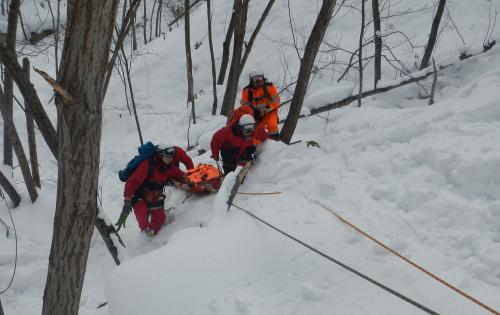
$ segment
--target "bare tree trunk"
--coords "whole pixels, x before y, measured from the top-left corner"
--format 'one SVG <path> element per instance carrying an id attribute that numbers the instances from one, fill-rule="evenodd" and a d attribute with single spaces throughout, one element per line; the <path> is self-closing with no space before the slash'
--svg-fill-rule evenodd
<path id="1" fill-rule="evenodd" d="M 429 64 L 433 50 L 437 40 L 437 36 L 439 28 L 441 18 L 445 8 L 446 0 L 439 0 L 437 11 L 432 24 L 431 31 L 429 37 L 422 60 L 421 64 L 419 69 L 421 70 L 429 66 Z"/>
<path id="2" fill-rule="evenodd" d="M 128 60 L 127 60 L 125 52 L 122 45 L 121 49 L 122 55 L 124 60 L 125 72 L 129 88 L 129 89 L 134 115 L 135 120 L 138 132 L 141 147 L 144 143 L 141 130 L 137 112 L 134 94 L 133 87 L 131 80 L 130 73 L 130 69 Z"/>
<path id="3" fill-rule="evenodd" d="M 161 19 L 162 15 L 163 1 L 161 0 L 159 2 L 159 6 L 157 11 L 156 22 L 155 33 L 156 37 L 159 37 L 161 34 Z"/>
<path id="4" fill-rule="evenodd" d="M 364 26 L 365 16 L 365 0 L 361 0 L 361 25 L 359 41 L 358 57 L 359 77 L 359 82 L 358 103 L 357 107 L 361 107 L 362 94 L 363 82 L 363 69 L 362 56 L 363 40 L 364 32 L 365 24 Z"/>
<path id="5" fill-rule="evenodd" d="M 11 73 L 19 89 L 23 96 L 26 103 L 30 109 L 40 131 L 53 155 L 56 157 L 58 156 L 58 137 L 55 130 L 42 105 L 35 89 L 29 80 L 15 57 L 0 45 L 0 58 L 6 67 Z"/>
<path id="6" fill-rule="evenodd" d="M 148 41 L 147 28 L 148 30 L 148 14 L 146 10 L 146 0 L 144 0 L 143 3 L 143 7 L 144 9 L 142 15 L 142 19 L 143 27 L 142 27 L 144 32 L 142 32 L 143 37 L 144 41 L 144 45 L 147 45 Z"/>
<path id="7" fill-rule="evenodd" d="M 90 243 L 96 216 L 102 113 L 103 87 L 113 31 L 119 0 L 89 0 L 87 1 L 68 1 L 65 45 L 62 54 L 60 85 L 70 97 L 57 95 L 56 100 L 58 115 L 59 152 L 58 159 L 58 190 L 53 235 L 46 286 L 44 291 L 42 315 L 67 315 L 78 314 L 81 293 L 86 267 Z"/>
<path id="8" fill-rule="evenodd" d="M 138 49 L 137 38 L 136 30 L 135 26 L 136 22 L 136 16 L 134 13 L 132 20 L 132 47 L 133 51 L 136 51 Z M 130 2 L 130 7 L 133 7 L 132 0 Z M 140 2 L 140 0 L 139 0 L 139 4 Z M 137 0 L 133 0 L 135 1 Z"/>
<path id="9" fill-rule="evenodd" d="M 193 81 L 192 64 L 191 52 L 190 41 L 190 7 L 189 0 L 184 0 L 184 6 L 185 12 L 184 10 L 185 17 L 184 15 L 185 23 L 185 38 L 186 60 L 187 72 L 188 88 L 187 103 L 188 107 L 191 106 L 193 124 L 196 124 L 194 93 Z"/>
<path id="10" fill-rule="evenodd" d="M 435 91 L 437 84 L 437 69 L 435 63 L 434 58 L 432 58 L 433 70 L 433 80 L 432 84 L 431 93 L 428 105 L 433 105 L 434 103 Z"/>
<path id="11" fill-rule="evenodd" d="M 235 7 L 233 4 L 233 10 L 228 28 L 225 39 L 223 43 L 223 52 L 217 83 L 218 85 L 222 85 L 224 83 L 225 75 L 227 67 L 229 61 L 229 57 L 231 41 L 234 31 L 235 16 L 236 10 L 235 12 Z"/>
<path id="12" fill-rule="evenodd" d="M 134 29 L 135 16 L 141 0 L 133 0 L 130 5 L 130 7 L 126 14 L 125 19 L 124 19 L 119 32 L 117 32 L 117 38 L 116 42 L 114 46 L 113 53 L 107 66 L 107 69 L 105 81 L 103 88 L 103 97 L 105 96 L 109 83 L 115 63 L 121 48 L 128 33 L 132 26 Z M 135 30 L 134 32 L 134 39 L 135 37 Z"/>
<path id="13" fill-rule="evenodd" d="M 33 116 L 31 112 L 30 107 L 25 103 L 25 111 L 27 131 L 29 148 L 30 159 L 31 165 L 31 170 L 34 182 L 37 187 L 41 187 L 38 164 L 36 143 L 34 123 Z M 30 64 L 28 58 L 23 58 L 23 69 L 25 72 L 29 80 L 30 74 Z"/>
<path id="14" fill-rule="evenodd" d="M 20 0 L 11 0 L 8 18 L 7 36 L 5 45 L 7 50 L 14 55 L 16 55 L 16 43 L 17 23 L 19 14 Z M 5 102 L 5 115 L 8 115 L 12 120 L 13 116 L 13 80 L 10 69 L 6 69 L 4 78 Z M 4 164 L 13 166 L 13 154 L 12 150 L 13 142 L 9 124 L 4 124 L 4 138 L 3 142 L 4 160 Z"/>
<path id="15" fill-rule="evenodd" d="M 378 81 L 381 79 L 381 61 L 382 57 L 381 54 L 382 48 L 381 25 L 379 6 L 378 0 L 372 0 L 372 9 L 374 28 L 374 42 L 375 46 L 374 59 L 374 89 L 377 88 Z"/>
<path id="16" fill-rule="evenodd" d="M 14 187 L 5 175 L 3 174 L 1 168 L 0 171 L 0 187 L 2 187 L 14 204 L 14 208 L 18 206 L 21 200 L 21 198 L 15 187 Z"/>
<path id="17" fill-rule="evenodd" d="M 4 312 L 2 307 L 1 300 L 0 301 L 0 315 L 4 315 Z M 2 2 L 2 8 L 3 6 L 3 0 Z"/>
<path id="18" fill-rule="evenodd" d="M 240 64 L 239 69 L 239 75 L 237 76 L 240 76 L 243 69 L 246 63 L 248 57 L 252 48 L 254 42 L 261 28 L 271 9 L 275 1 L 276 0 L 269 0 L 269 1 L 256 26 L 248 42 L 245 46 L 245 51 Z"/>
<path id="19" fill-rule="evenodd" d="M 306 45 L 299 72 L 297 84 L 294 91 L 289 113 L 285 121 L 281 134 L 282 141 L 289 144 L 293 135 L 300 113 L 307 88 L 312 68 L 318 51 L 330 21 L 332 13 L 336 4 L 336 0 L 323 0 L 322 6 L 318 15 L 314 26 L 309 37 Z"/>
<path id="20" fill-rule="evenodd" d="M 213 102 L 212 115 L 216 115 L 217 107 L 217 94 L 216 73 L 216 69 L 214 53 L 213 49 L 212 30 L 212 21 L 211 4 L 211 0 L 207 0 L 207 11 L 208 29 L 209 47 L 210 51 L 212 68 L 213 90 Z"/>
<path id="21" fill-rule="evenodd" d="M 25 182 L 31 201 L 34 202 L 38 196 L 33 179 L 30 172 L 29 165 L 28 161 L 25 154 L 18 134 L 11 116 L 9 116 L 6 110 L 6 102 L 4 94 L 0 87 L 0 111 L 4 120 L 4 124 L 9 126 L 10 134 L 13 147 L 22 172 L 23 178 Z"/>
<path id="22" fill-rule="evenodd" d="M 237 91 L 240 71 L 239 68 L 241 60 L 243 45 L 245 34 L 248 5 L 249 0 L 235 0 L 234 33 L 233 52 L 230 69 L 228 76 L 228 80 L 220 113 L 227 116 L 230 114 L 234 107 Z"/>
<path id="23" fill-rule="evenodd" d="M 149 42 L 153 41 L 152 40 L 153 30 L 153 19 L 156 6 L 157 1 L 155 0 L 154 0 L 153 5 L 151 12 L 150 19 L 150 28 L 149 26 L 150 31 L 149 38 Z"/>

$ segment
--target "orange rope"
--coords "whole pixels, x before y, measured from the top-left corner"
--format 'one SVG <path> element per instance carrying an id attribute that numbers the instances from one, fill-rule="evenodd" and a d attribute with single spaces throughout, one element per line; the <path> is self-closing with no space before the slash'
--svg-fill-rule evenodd
<path id="1" fill-rule="evenodd" d="M 347 225 L 351 227 L 360 233 L 374 242 L 400 258 L 421 271 L 458 293 L 464 297 L 470 300 L 495 315 L 500 315 L 498 311 L 489 306 L 488 306 L 471 296 L 452 285 L 408 259 L 389 247 L 368 234 L 363 231 L 343 218 L 339 215 L 333 210 L 318 202 L 323 208 L 329 211 L 334 215 L 342 222 Z"/>
<path id="2" fill-rule="evenodd" d="M 281 194 L 281 192 L 237 192 L 237 194 L 250 195 L 272 195 Z"/>

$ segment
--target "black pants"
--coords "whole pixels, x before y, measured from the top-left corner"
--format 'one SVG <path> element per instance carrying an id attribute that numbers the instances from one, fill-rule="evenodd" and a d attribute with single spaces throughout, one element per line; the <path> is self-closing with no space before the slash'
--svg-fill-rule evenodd
<path id="1" fill-rule="evenodd" d="M 252 161 L 254 158 L 254 154 L 256 150 L 256 146 L 251 146 L 246 149 L 241 156 L 238 156 L 239 152 L 240 152 L 240 148 L 233 147 L 227 148 L 221 148 L 220 155 L 221 153 L 224 174 L 234 171 L 239 163 L 245 161 Z"/>

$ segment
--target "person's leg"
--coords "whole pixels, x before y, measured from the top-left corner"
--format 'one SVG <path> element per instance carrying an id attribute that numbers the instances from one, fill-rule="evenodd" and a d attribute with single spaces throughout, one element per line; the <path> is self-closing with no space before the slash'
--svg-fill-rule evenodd
<path id="1" fill-rule="evenodd" d="M 276 111 L 273 111 L 268 113 L 262 118 L 265 123 L 271 139 L 275 140 L 279 140 L 278 116 Z"/>
<path id="2" fill-rule="evenodd" d="M 235 170 L 237 165 L 237 162 L 235 157 L 239 150 L 238 148 L 232 148 L 228 149 L 226 148 L 222 148 L 220 152 L 222 160 L 222 166 L 224 171 L 224 175 Z"/>
<path id="3" fill-rule="evenodd" d="M 163 208 L 154 208 L 150 210 L 151 218 L 150 228 L 154 231 L 156 235 L 165 221 L 166 215 L 165 217 L 165 212 Z"/>
<path id="4" fill-rule="evenodd" d="M 147 228 L 149 227 L 148 212 L 148 207 L 146 203 L 143 199 L 139 199 L 133 206 L 135 216 L 139 226 L 140 230 L 143 231 Z"/>

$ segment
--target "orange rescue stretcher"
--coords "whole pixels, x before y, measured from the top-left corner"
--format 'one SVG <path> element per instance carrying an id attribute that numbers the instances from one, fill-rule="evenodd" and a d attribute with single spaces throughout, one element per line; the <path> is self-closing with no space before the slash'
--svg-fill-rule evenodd
<path id="1" fill-rule="evenodd" d="M 218 191 L 222 183 L 224 176 L 220 169 L 210 164 L 201 163 L 194 168 L 190 170 L 186 171 L 186 176 L 189 181 L 189 184 L 182 183 L 178 182 L 174 182 L 175 186 L 182 189 L 197 193 L 208 192 L 212 193 Z"/>

